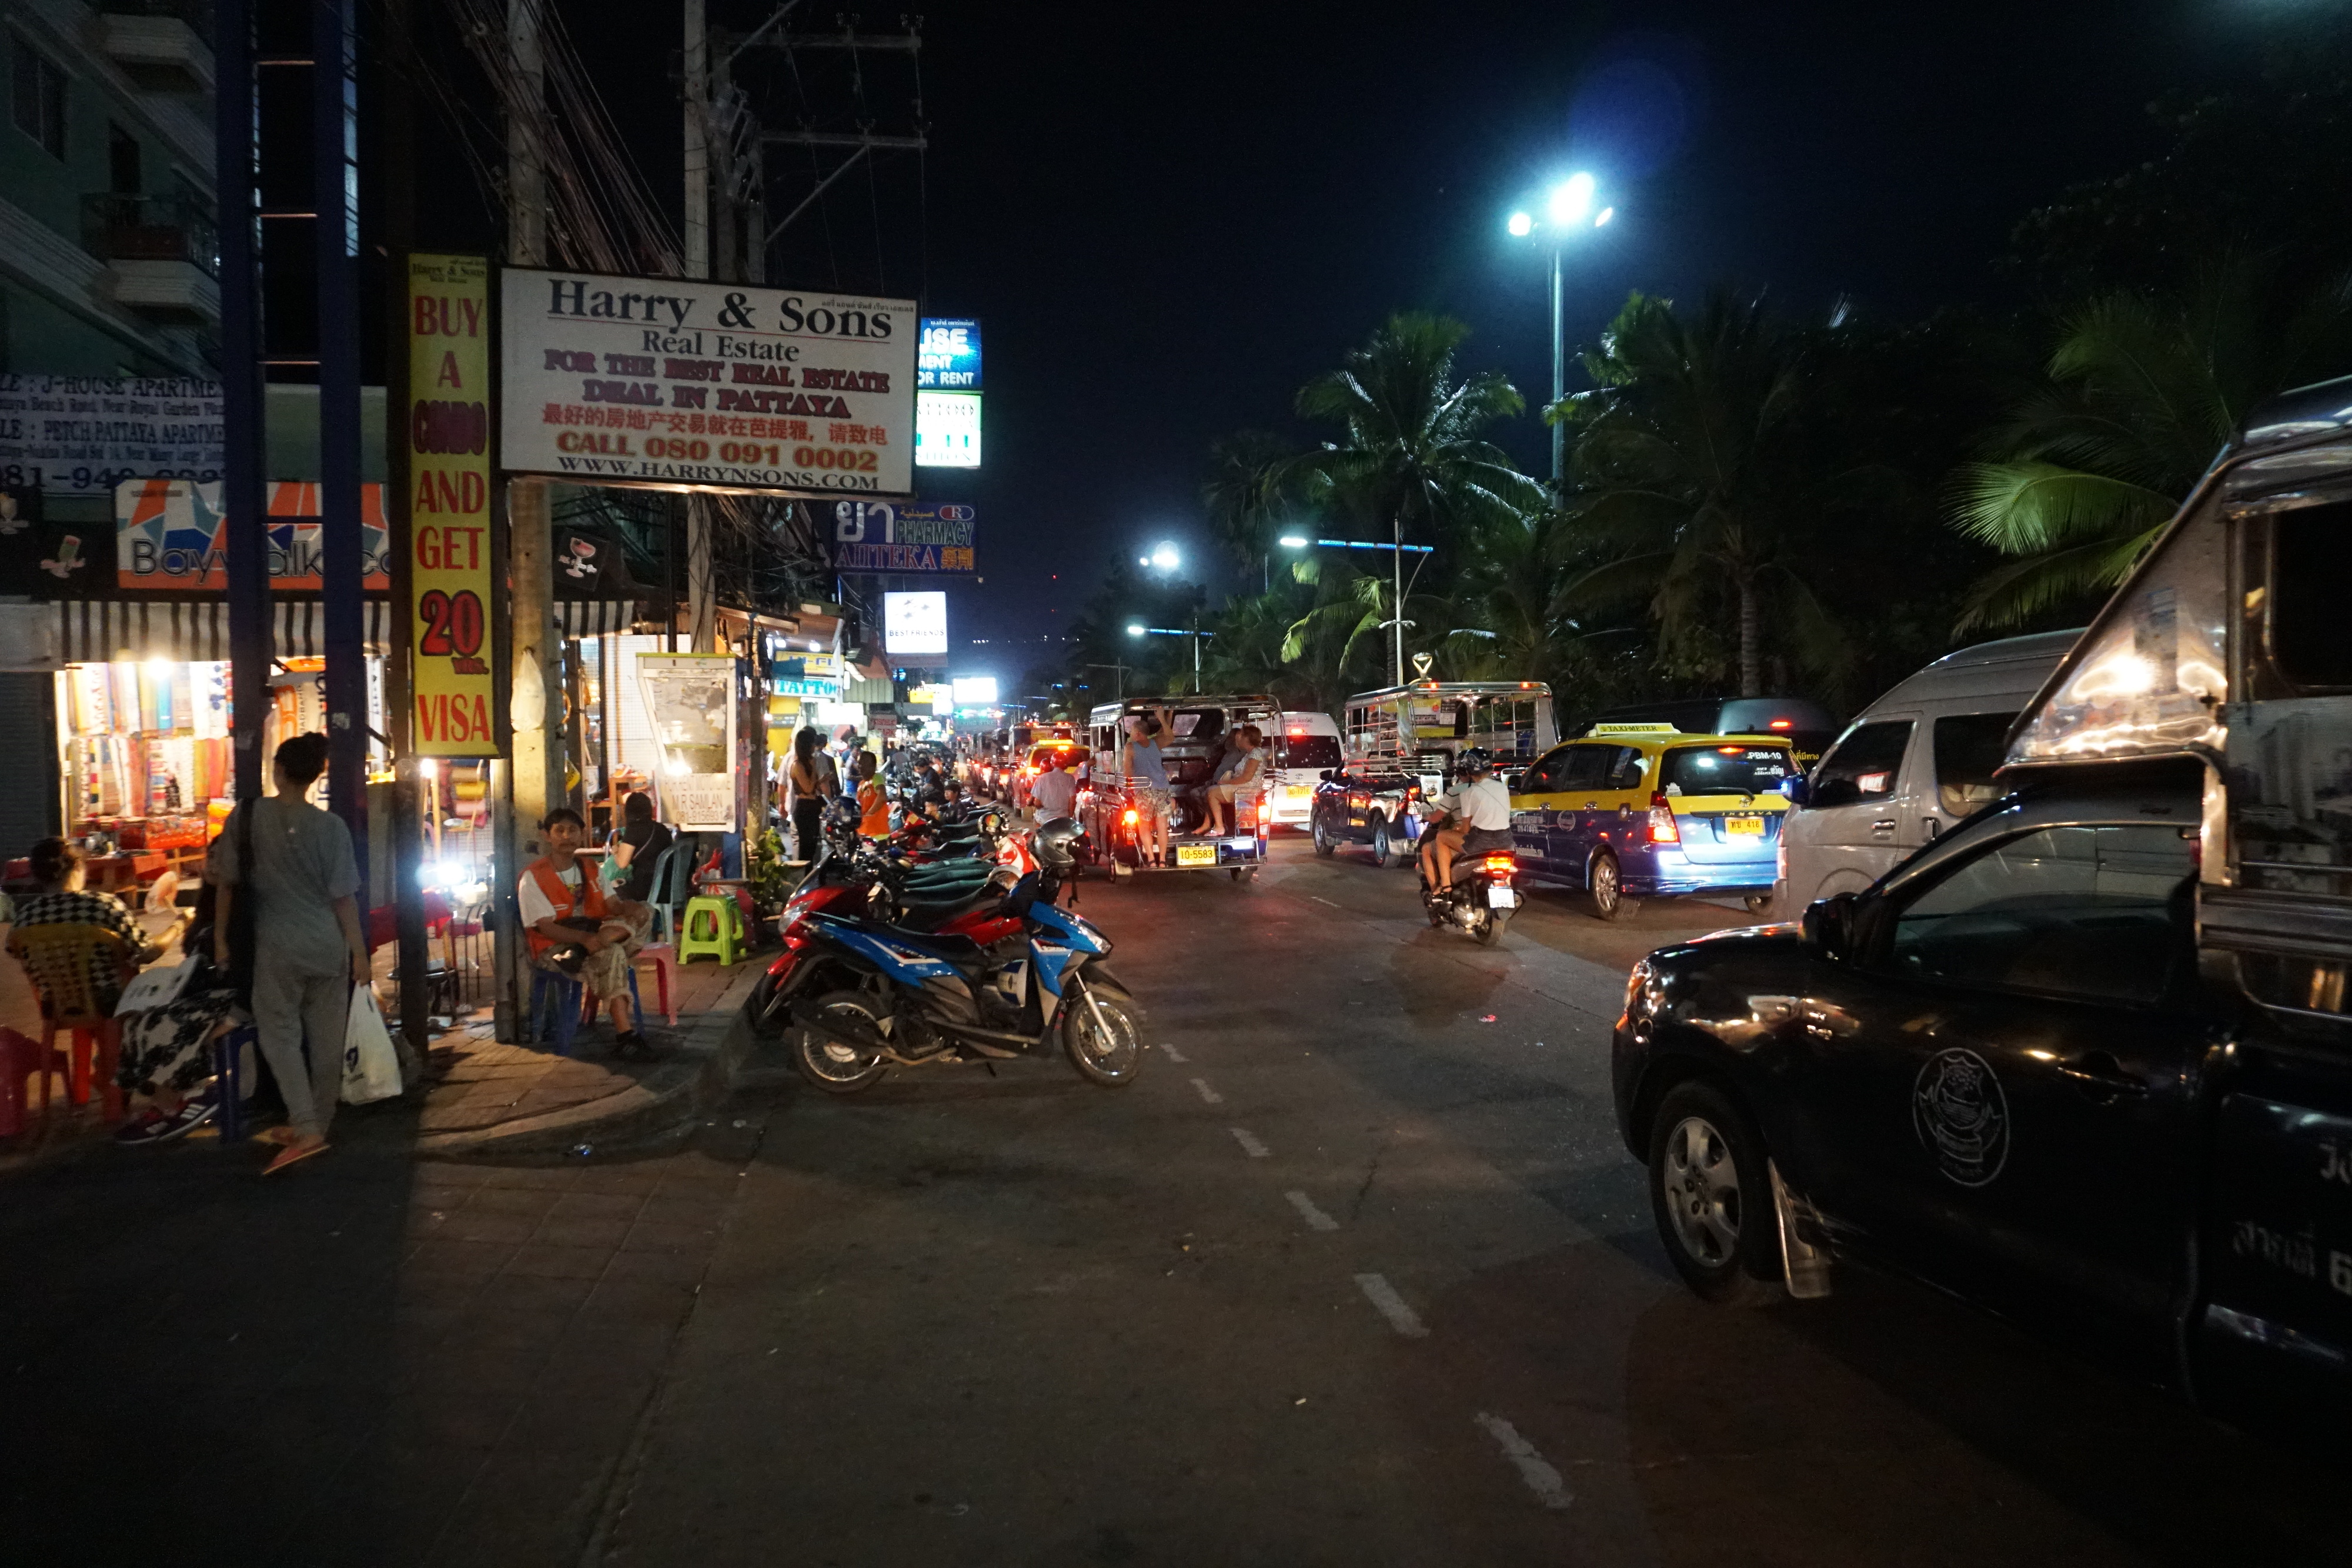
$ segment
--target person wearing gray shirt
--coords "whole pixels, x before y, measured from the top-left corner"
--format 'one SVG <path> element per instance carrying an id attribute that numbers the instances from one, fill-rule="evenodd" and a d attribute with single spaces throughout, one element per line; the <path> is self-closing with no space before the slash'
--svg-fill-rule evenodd
<path id="1" fill-rule="evenodd" d="M 260 1134 L 280 1147 L 264 1173 L 274 1173 L 327 1148 L 326 1134 L 339 1097 L 352 987 L 370 981 L 370 961 L 355 901 L 359 880 L 350 831 L 340 818 L 310 805 L 301 798 L 325 768 L 328 743 L 325 735 L 306 733 L 279 745 L 272 766 L 278 794 L 239 803 L 237 814 L 250 813 L 251 866 L 241 863 L 240 843 L 249 825 L 232 819 L 212 845 L 205 876 L 218 887 L 215 959 L 227 967 L 231 908 L 236 900 L 254 899 L 253 1012 L 259 1040 L 287 1103 L 288 1125 Z"/>

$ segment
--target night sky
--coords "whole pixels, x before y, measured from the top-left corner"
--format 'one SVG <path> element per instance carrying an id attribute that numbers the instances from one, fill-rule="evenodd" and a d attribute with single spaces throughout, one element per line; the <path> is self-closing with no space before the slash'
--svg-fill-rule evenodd
<path id="1" fill-rule="evenodd" d="M 1866 312 L 1910 317 L 1950 301 L 2015 302 L 1994 265 L 2016 220 L 2074 183 L 2115 174 L 2160 147 L 2144 107 L 2161 92 L 2242 83 L 2292 0 L 2171 0 L 1944 5 L 1706 4 L 1402 5 L 1294 0 L 1169 8 L 1157 27 L 1118 7 L 1029 3 L 929 7 L 922 66 L 932 147 L 922 168 L 921 240 L 868 223 L 863 255 L 892 293 L 924 291 L 929 313 L 981 317 L 986 336 L 986 469 L 927 486 L 925 498 L 980 505 L 982 580 L 952 594 L 953 632 L 992 642 L 964 655 L 964 670 L 1016 680 L 1029 659 L 1003 644 L 1066 624 L 1110 561 L 1167 538 L 1206 562 L 1198 493 L 1210 441 L 1244 426 L 1293 430 L 1291 395 L 1397 308 L 1439 308 L 1471 323 L 1465 369 L 1501 368 L 1538 403 L 1549 383 L 1543 252 L 1504 233 L 1504 216 L 1573 168 L 1591 169 L 1618 216 L 1570 256 L 1565 315 L 1571 341 L 1591 339 L 1632 288 L 1690 298 L 1717 280 L 1765 287 L 1790 313 L 1822 313 L 1842 296 Z M 667 201 L 676 102 L 625 89 L 645 67 L 573 25 Z M 1533 471 L 1547 460 L 1533 409 L 1503 441 Z M 854 200 L 909 211 L 913 183 L 903 168 Z M 713 0 L 713 18 L 748 26 L 762 8 Z"/>

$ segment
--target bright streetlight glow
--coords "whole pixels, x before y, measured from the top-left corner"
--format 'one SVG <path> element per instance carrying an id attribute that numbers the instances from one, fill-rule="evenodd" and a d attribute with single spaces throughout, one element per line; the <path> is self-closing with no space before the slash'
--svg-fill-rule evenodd
<path id="1" fill-rule="evenodd" d="M 1611 222 L 1614 214 L 1614 206 L 1603 207 L 1596 215 L 1594 219 L 1594 227 L 1602 226 Z"/>
<path id="2" fill-rule="evenodd" d="M 1530 214 L 1523 211 L 1517 211 L 1511 214 L 1507 221 L 1507 232 L 1515 237 L 1526 237 L 1532 230 L 1535 222 Z"/>
<path id="3" fill-rule="evenodd" d="M 1548 207 L 1549 214 L 1555 225 L 1565 226 L 1579 223 L 1590 210 L 1597 183 L 1591 174 L 1580 172 L 1572 175 L 1550 193 Z"/>
<path id="4" fill-rule="evenodd" d="M 1131 636 L 1140 636 L 1145 634 L 1146 628 L 1139 623 L 1131 623 L 1127 628 L 1128 634 Z"/>
<path id="5" fill-rule="evenodd" d="M 1295 549 L 1306 548 L 1309 542 L 1305 537 L 1295 535 L 1284 535 L 1276 542 L 1283 548 Z"/>
<path id="6" fill-rule="evenodd" d="M 1175 547 L 1169 543 L 1163 543 L 1155 548 L 1149 559 L 1149 564 L 1161 571 L 1174 571 L 1181 564 L 1181 557 Z"/>

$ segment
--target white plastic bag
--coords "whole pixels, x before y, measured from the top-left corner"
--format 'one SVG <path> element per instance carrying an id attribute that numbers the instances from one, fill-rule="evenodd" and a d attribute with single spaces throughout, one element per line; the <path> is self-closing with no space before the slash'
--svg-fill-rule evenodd
<path id="1" fill-rule="evenodd" d="M 348 1017 L 341 1095 L 342 1103 L 354 1105 L 370 1103 L 399 1094 L 403 1087 L 397 1054 L 370 986 L 353 987 Z"/>

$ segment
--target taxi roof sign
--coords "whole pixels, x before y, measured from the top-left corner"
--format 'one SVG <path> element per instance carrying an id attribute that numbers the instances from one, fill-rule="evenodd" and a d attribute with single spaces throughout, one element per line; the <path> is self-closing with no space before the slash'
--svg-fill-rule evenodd
<path id="1" fill-rule="evenodd" d="M 1684 733 L 1672 723 L 1641 723 L 1596 724 L 1587 732 L 1592 736 L 1612 735 L 1664 735 Z"/>

